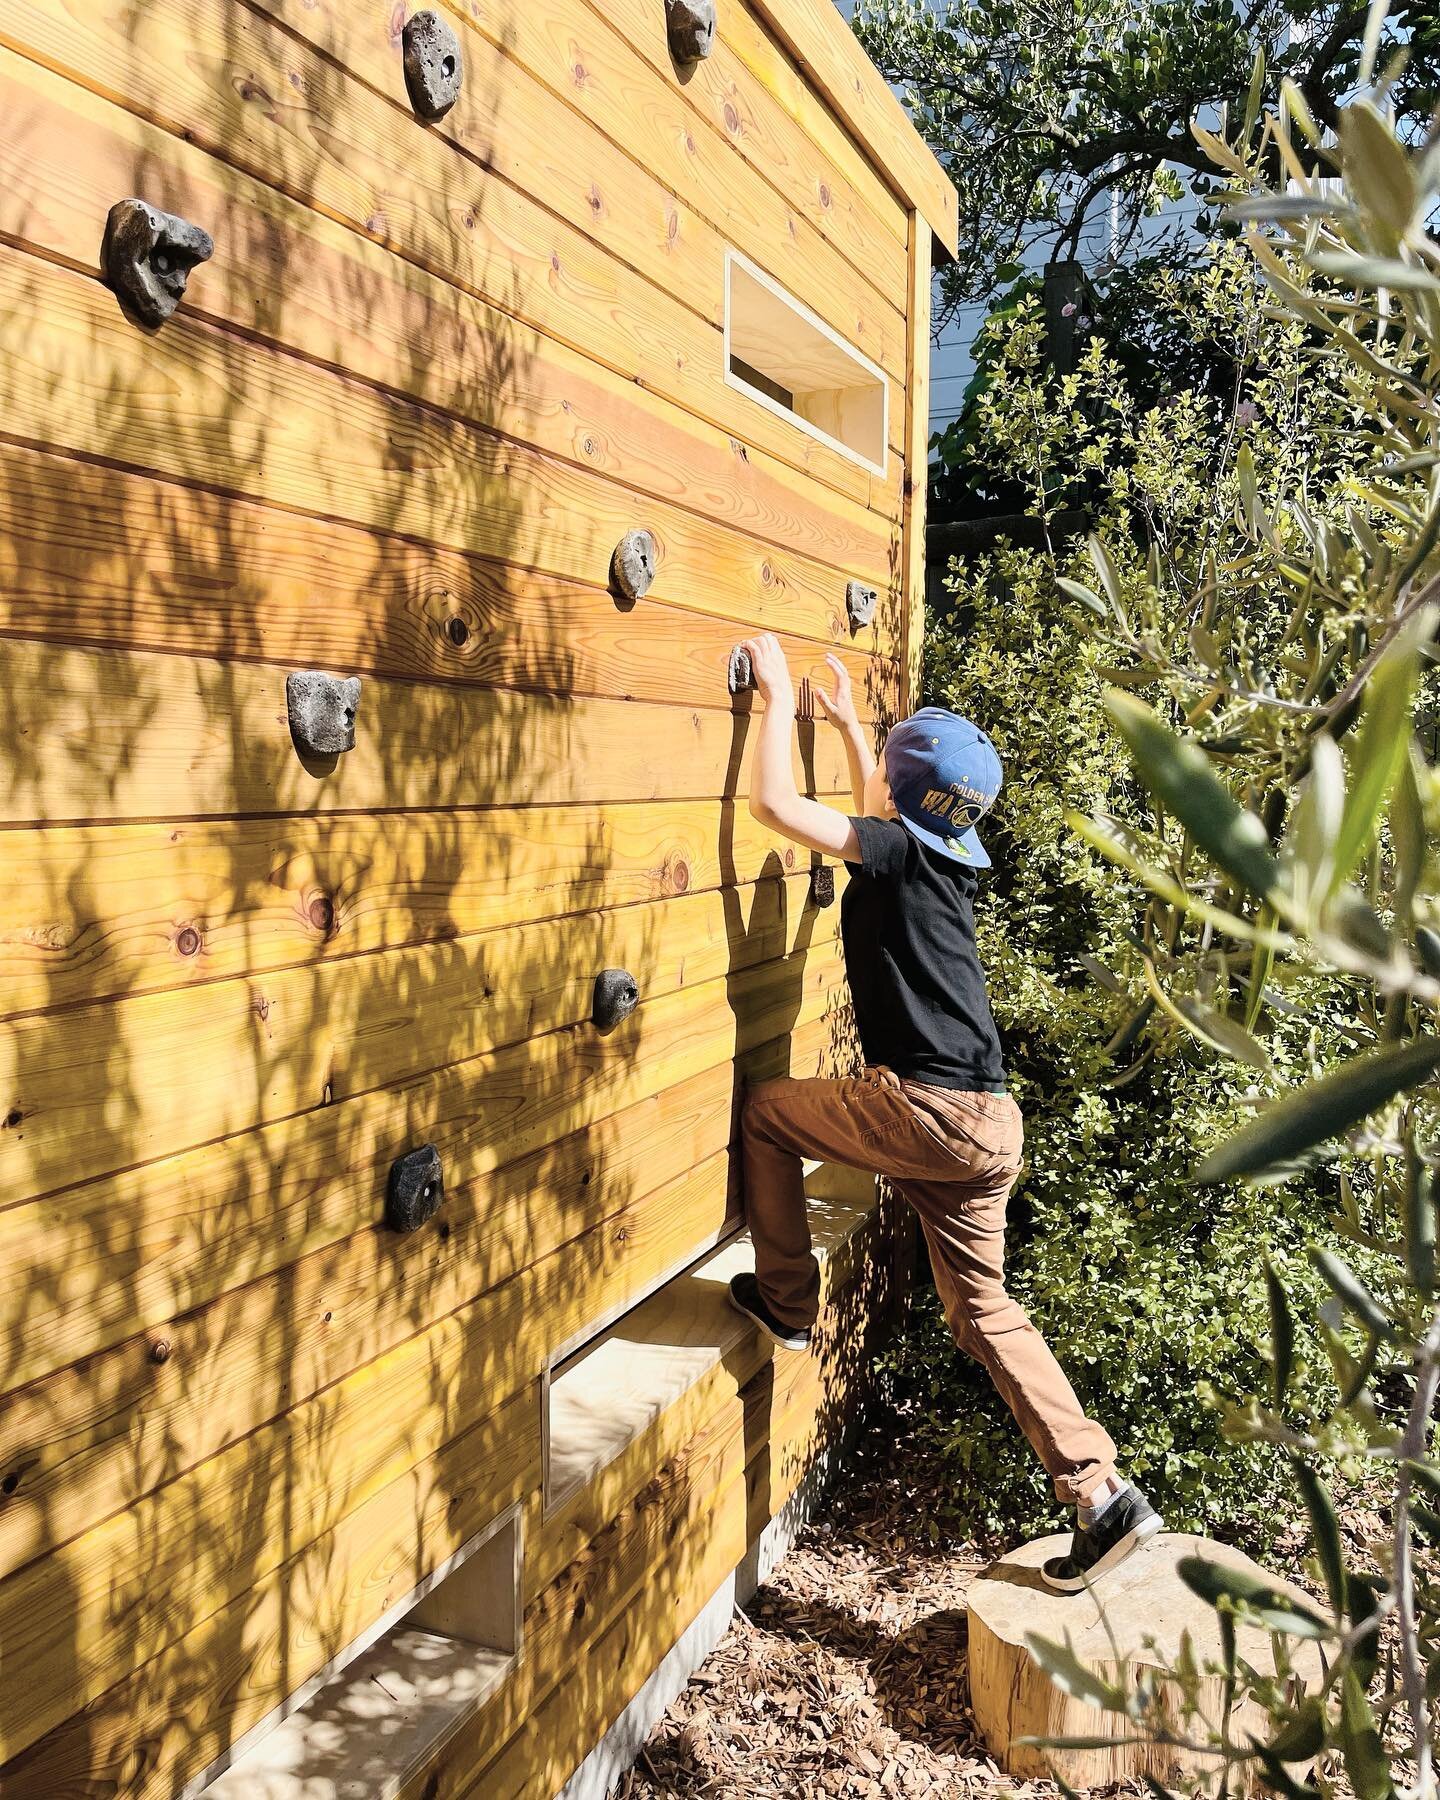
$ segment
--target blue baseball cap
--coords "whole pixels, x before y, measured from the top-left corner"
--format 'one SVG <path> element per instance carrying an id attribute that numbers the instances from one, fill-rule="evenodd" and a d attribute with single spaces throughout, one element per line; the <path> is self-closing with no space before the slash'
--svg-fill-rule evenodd
<path id="1" fill-rule="evenodd" d="M 970 720 L 940 707 L 925 707 L 890 730 L 884 748 L 884 767 L 900 822 L 918 841 L 958 862 L 978 869 L 992 866 L 974 828 L 993 803 L 1001 788 L 1004 770 L 989 737 Z"/>

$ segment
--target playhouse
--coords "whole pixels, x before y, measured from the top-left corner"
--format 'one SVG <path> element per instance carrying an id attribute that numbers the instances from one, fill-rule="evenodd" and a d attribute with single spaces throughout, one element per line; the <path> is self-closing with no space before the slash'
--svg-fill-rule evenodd
<path id="1" fill-rule="evenodd" d="M 867 1179 L 818 1167 L 809 1184 L 827 1303 L 813 1353 L 778 1358 L 724 1302 L 724 1279 L 747 1256 L 730 1148 L 744 1080 L 854 1066 L 836 928 L 844 869 L 812 868 L 750 819 L 745 800 L 756 718 L 733 647 L 756 627 L 780 631 L 798 676 L 841 653 L 875 721 L 906 707 L 919 648 L 931 256 L 955 244 L 955 193 L 828 0 L 0 0 L 0 1664 L 0 1790 L 7 1800 L 318 1800 L 594 1794 L 777 1547 L 860 1403 L 868 1351 L 904 1279 L 902 1237 Z M 806 790 L 845 803 L 844 748 L 824 725 L 799 737 Z"/>

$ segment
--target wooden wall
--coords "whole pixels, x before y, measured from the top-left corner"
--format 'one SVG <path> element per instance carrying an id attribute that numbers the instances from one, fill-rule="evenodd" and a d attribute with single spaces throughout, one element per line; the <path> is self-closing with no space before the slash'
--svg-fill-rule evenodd
<path id="1" fill-rule="evenodd" d="M 754 825 L 744 807 L 755 720 L 724 688 L 729 646 L 755 626 L 779 630 L 801 676 L 839 649 L 873 721 L 894 714 L 917 652 L 926 353 L 930 230 L 834 94 L 848 64 L 801 74 L 793 35 L 826 0 L 722 1 L 717 53 L 686 75 L 668 57 L 660 0 L 444 0 L 467 64 L 461 101 L 438 126 L 421 126 L 406 99 L 392 0 L 0 0 L 0 1120 L 0 1786 L 9 1800 L 169 1797 L 504 1507 L 526 1505 L 525 1664 L 422 1791 L 552 1794 L 781 1501 L 860 1367 L 829 1326 L 821 1355 L 771 1367 L 757 1343 L 669 1413 L 556 1519 L 540 1518 L 540 1382 L 553 1354 L 713 1236 L 733 1212 L 732 1107 L 744 1075 L 851 1065 L 836 909 L 810 904 L 807 861 Z M 722 382 L 723 254 L 733 244 L 886 371 L 892 439 L 884 477 L 868 473 Z M 176 317 L 152 335 L 125 318 L 96 268 L 108 208 L 132 193 L 205 226 L 217 244 Z M 286 727 L 285 673 L 310 666 L 363 677 L 357 747 L 320 775 L 301 766 Z M 431 1227 L 400 1239 L 379 1223 L 392 1158 L 426 1140 L 442 1149 L 448 1198 Z M 634 525 L 654 531 L 661 563 L 653 593 L 627 611 L 606 590 L 611 547 Z M 632 969 L 644 1004 L 608 1038 L 587 1022 L 596 971 Z M 844 796 L 844 753 L 826 728 L 802 731 L 797 766 L 810 793 Z M 886 1300 L 857 1267 L 835 1293 L 853 1347 Z M 876 623 L 852 638 L 843 606 L 849 578 L 881 586 Z"/>

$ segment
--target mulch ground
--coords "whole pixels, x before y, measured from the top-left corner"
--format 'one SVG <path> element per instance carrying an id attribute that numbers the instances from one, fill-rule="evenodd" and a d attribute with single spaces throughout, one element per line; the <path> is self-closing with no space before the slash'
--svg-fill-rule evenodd
<path id="1" fill-rule="evenodd" d="M 639 1760 L 616 1788 L 614 1800 L 676 1800 L 697 1795 L 719 1800 L 807 1800 L 811 1796 L 879 1797 L 1006 1796 L 1061 1800 L 1059 1788 L 1046 1781 L 1012 1779 L 989 1758 L 968 1706 L 965 1596 L 971 1580 L 1007 1546 L 930 1540 L 936 1513 L 925 1475 L 896 1446 L 886 1467 L 867 1466 L 833 1491 L 766 1586 L 759 1590 L 649 1738 Z M 1277 1572 L 1297 1576 L 1305 1538 L 1300 1532 L 1266 1559 Z M 1145 1791 L 1120 1785 L 1102 1791 L 1116 1797 Z"/>
<path id="2" fill-rule="evenodd" d="M 873 1470 L 832 1493 L 766 1586 L 759 1590 L 655 1730 L 637 1763 L 616 1789 L 616 1800 L 656 1800 L 703 1795 L 718 1800 L 796 1800 L 813 1795 L 852 1797 L 1006 1795 L 1060 1800 L 1058 1787 L 1007 1777 L 987 1755 L 967 1703 L 965 1596 L 970 1583 L 1001 1548 L 920 1542 L 915 1523 L 928 1512 L 911 1479 Z"/>

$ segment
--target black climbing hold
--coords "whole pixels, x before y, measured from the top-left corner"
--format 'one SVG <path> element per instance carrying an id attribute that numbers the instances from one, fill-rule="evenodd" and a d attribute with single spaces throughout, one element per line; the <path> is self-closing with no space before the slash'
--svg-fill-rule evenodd
<path id="1" fill-rule="evenodd" d="M 665 0 L 667 34 L 671 55 L 678 64 L 686 65 L 709 57 L 713 52 L 716 23 L 716 0 Z"/>
<path id="2" fill-rule="evenodd" d="M 146 326 L 156 328 L 172 316 L 185 292 L 190 270 L 214 255 L 214 240 L 205 230 L 179 217 L 164 212 L 137 198 L 119 201 L 108 214 L 101 250 L 102 276 L 130 315 Z"/>
<path id="3" fill-rule="evenodd" d="M 610 578 L 612 589 L 625 598 L 634 601 L 644 596 L 653 583 L 657 560 L 655 540 L 649 530 L 637 529 L 626 533 L 614 550 L 611 561 Z"/>
<path id="4" fill-rule="evenodd" d="M 846 595 L 847 612 L 852 629 L 859 629 L 871 623 L 878 603 L 878 591 L 875 587 L 853 580 L 847 584 Z"/>
<path id="5" fill-rule="evenodd" d="M 754 687 L 753 669 L 750 654 L 742 643 L 732 647 L 729 658 L 727 674 L 728 689 L 732 696 Z"/>
<path id="6" fill-rule="evenodd" d="M 602 1031 L 613 1029 L 634 1011 L 640 999 L 638 986 L 633 976 L 623 969 L 605 969 L 598 975 L 595 984 L 592 1009 L 593 1023 Z"/>
<path id="7" fill-rule="evenodd" d="M 403 67 L 409 96 L 415 112 L 425 120 L 433 122 L 445 116 L 458 100 L 463 78 L 463 62 L 459 42 L 451 26 L 435 11 L 422 11 L 412 16 L 405 24 L 402 34 Z"/>
<path id="8" fill-rule="evenodd" d="M 811 877 L 811 897 L 815 905 L 820 908 L 830 907 L 835 901 L 835 881 L 833 868 L 827 864 L 821 864 L 814 867 Z"/>
<path id="9" fill-rule="evenodd" d="M 439 1152 L 433 1144 L 428 1144 L 404 1154 L 392 1164 L 388 1177 L 385 1216 L 385 1223 L 395 1232 L 408 1233 L 423 1225 L 434 1216 L 444 1198 L 443 1174 Z"/>
<path id="10" fill-rule="evenodd" d="M 286 693 L 290 731 L 297 751 L 303 756 L 325 756 L 338 754 L 353 749 L 355 742 L 355 720 L 361 693 L 361 683 L 358 677 L 343 678 L 314 670 L 293 672 L 287 676 Z"/>

